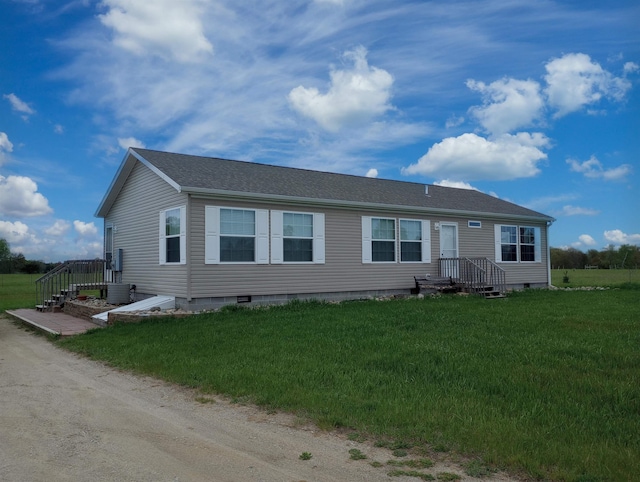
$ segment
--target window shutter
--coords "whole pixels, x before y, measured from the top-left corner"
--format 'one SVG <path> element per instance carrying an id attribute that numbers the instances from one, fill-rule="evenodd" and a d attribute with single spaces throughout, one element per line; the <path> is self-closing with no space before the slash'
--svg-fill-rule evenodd
<path id="1" fill-rule="evenodd" d="M 422 263 L 431 263 L 431 241 L 430 237 L 431 233 L 430 228 L 430 221 L 426 220 L 422 220 Z"/>
<path id="2" fill-rule="evenodd" d="M 541 230 L 538 226 L 534 228 L 535 244 L 535 262 L 541 262 Z"/>
<path id="3" fill-rule="evenodd" d="M 271 213 L 271 264 L 283 264 L 283 211 L 272 210 Z"/>
<path id="4" fill-rule="evenodd" d="M 215 206 L 205 206 L 205 264 L 220 264 L 220 238 L 219 234 L 220 216 L 220 208 Z"/>
<path id="5" fill-rule="evenodd" d="M 182 206 L 180 209 L 180 264 L 186 264 L 186 243 L 187 245 L 186 236 L 186 206 Z"/>
<path id="6" fill-rule="evenodd" d="M 371 217 L 363 216 L 362 219 L 362 263 L 372 263 L 371 226 Z"/>
<path id="7" fill-rule="evenodd" d="M 324 213 L 315 213 L 313 219 L 313 232 L 314 236 L 313 243 L 313 262 L 317 264 L 325 264 L 325 217 Z"/>
<path id="8" fill-rule="evenodd" d="M 496 224 L 495 226 L 494 224 L 495 248 L 495 261 L 498 262 L 502 262 L 502 257 L 501 234 L 501 229 L 502 225 Z"/>
<path id="9" fill-rule="evenodd" d="M 257 264 L 269 264 L 269 210 L 256 210 L 256 260 Z"/>
<path id="10" fill-rule="evenodd" d="M 166 264 L 166 215 L 165 211 L 160 211 L 159 216 L 159 264 Z"/>

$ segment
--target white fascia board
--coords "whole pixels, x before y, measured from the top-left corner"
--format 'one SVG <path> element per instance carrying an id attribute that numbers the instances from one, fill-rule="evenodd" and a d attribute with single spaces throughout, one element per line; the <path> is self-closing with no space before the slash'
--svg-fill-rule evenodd
<path id="1" fill-rule="evenodd" d="M 296 197 L 292 196 L 220 190 L 201 188 L 182 187 L 182 192 L 191 194 L 195 197 L 207 198 L 212 197 L 248 201 L 290 203 L 351 209 L 374 209 L 378 211 L 401 211 L 419 214 L 435 214 L 457 216 L 479 217 L 491 219 L 516 220 L 542 222 L 552 222 L 556 219 L 546 216 L 528 216 L 486 212 L 468 211 L 417 206 L 397 205 L 351 201 Z"/>
<path id="2" fill-rule="evenodd" d="M 133 156 L 171 186 L 178 192 L 182 192 L 182 187 L 178 183 L 168 176 L 147 160 L 141 155 L 134 150 L 130 149 Z"/>

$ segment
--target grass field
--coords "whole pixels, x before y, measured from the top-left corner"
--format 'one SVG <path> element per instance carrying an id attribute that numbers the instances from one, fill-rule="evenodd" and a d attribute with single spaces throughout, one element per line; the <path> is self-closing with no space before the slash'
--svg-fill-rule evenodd
<path id="1" fill-rule="evenodd" d="M 605 286 L 618 286 L 627 283 L 640 283 L 640 270 L 636 269 L 630 270 L 597 270 L 599 269 L 587 270 L 583 269 L 573 270 L 554 269 L 552 272 L 552 285 L 559 287 Z M 562 281 L 566 273 L 569 279 L 568 283 Z"/>
<path id="2" fill-rule="evenodd" d="M 60 341 L 60 345 L 117 366 L 199 389 L 204 393 L 219 393 L 268 408 L 292 411 L 326 428 L 345 427 L 374 441 L 393 440 L 402 444 L 481 457 L 484 463 L 537 479 L 570 481 L 639 480 L 640 470 L 640 285 L 628 285 L 624 288 L 599 291 L 562 291 L 532 290 L 514 293 L 502 301 L 453 296 L 411 300 L 351 302 L 339 304 L 299 303 L 267 309 L 231 309 L 179 319 L 152 320 L 138 324 L 122 324 Z"/>
<path id="3" fill-rule="evenodd" d="M 34 307 L 36 302 L 35 280 L 42 275 L 32 274 L 0 274 L 0 312 L 13 309 L 21 308 Z"/>

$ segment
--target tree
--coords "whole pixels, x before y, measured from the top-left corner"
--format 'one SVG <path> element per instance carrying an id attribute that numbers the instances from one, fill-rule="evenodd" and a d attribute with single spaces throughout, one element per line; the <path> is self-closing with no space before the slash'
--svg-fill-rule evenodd
<path id="1" fill-rule="evenodd" d="M 11 259 L 12 257 L 9 244 L 4 238 L 0 238 L 0 273 L 11 273 Z"/>

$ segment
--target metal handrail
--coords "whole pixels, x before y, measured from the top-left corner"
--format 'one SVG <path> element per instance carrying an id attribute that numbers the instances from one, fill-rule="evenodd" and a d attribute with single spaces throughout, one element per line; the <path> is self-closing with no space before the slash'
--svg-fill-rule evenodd
<path id="1" fill-rule="evenodd" d="M 106 261 L 101 259 L 94 259 L 90 260 L 69 260 L 62 263 L 36 280 L 36 305 L 45 309 L 60 305 L 67 299 L 74 297 L 83 289 L 104 289 L 106 284 L 105 278 L 106 268 Z"/>
<path id="2" fill-rule="evenodd" d="M 464 285 L 467 290 L 472 293 L 479 294 L 487 289 L 487 287 L 493 287 L 494 290 L 502 293 L 506 293 L 506 274 L 504 270 L 494 262 L 487 258 L 440 258 L 439 270 L 441 275 L 455 273 L 451 278 Z"/>

